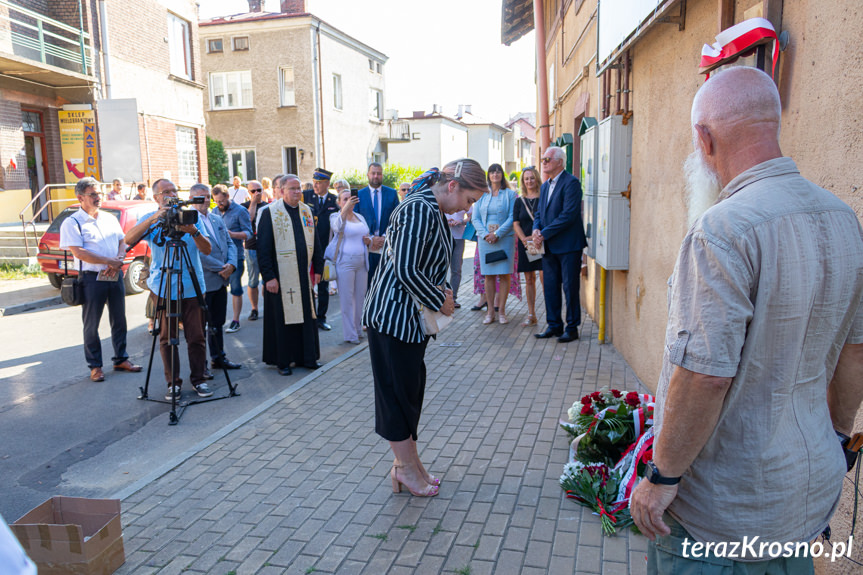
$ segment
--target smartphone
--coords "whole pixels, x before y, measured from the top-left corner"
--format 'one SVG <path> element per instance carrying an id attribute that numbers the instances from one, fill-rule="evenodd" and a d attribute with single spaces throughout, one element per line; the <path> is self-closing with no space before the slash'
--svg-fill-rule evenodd
<path id="1" fill-rule="evenodd" d="M 351 189 L 350 192 L 351 197 L 357 198 L 358 196 L 358 189 Z"/>

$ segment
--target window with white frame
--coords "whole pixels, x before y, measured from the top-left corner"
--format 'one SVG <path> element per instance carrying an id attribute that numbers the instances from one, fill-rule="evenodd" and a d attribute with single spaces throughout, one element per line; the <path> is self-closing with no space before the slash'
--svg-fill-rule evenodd
<path id="1" fill-rule="evenodd" d="M 372 88 L 370 91 L 370 117 L 377 120 L 383 120 L 383 91 Z"/>
<path id="2" fill-rule="evenodd" d="M 297 147 L 293 146 L 285 146 L 283 149 L 283 172 L 287 174 L 292 174 L 296 175 L 299 174 L 299 169 L 297 159 Z"/>
<path id="3" fill-rule="evenodd" d="M 176 126 L 176 144 L 178 159 L 178 185 L 186 187 L 198 181 L 198 161 L 197 134 L 194 128 L 182 126 Z"/>
<path id="4" fill-rule="evenodd" d="M 193 80 L 191 61 L 190 32 L 190 23 L 170 13 L 167 16 L 168 24 L 168 39 L 170 58 L 170 71 L 173 75 L 190 80 Z"/>
<path id="5" fill-rule="evenodd" d="M 379 74 L 383 73 L 382 72 L 382 64 L 379 62 L 377 62 L 376 65 L 376 72 Z"/>
<path id="6" fill-rule="evenodd" d="M 255 149 L 226 149 L 228 157 L 229 178 L 236 176 L 240 177 L 244 181 L 257 179 L 256 170 L 256 154 Z"/>
<path id="7" fill-rule="evenodd" d="M 373 59 L 369 59 L 368 61 L 369 65 L 369 69 L 370 71 L 374 71 L 375 66 L 374 65 L 374 61 Z"/>
<path id="8" fill-rule="evenodd" d="M 211 109 L 216 110 L 247 108 L 253 107 L 252 94 L 251 71 L 223 72 L 213 72 L 209 74 L 210 104 Z"/>
<path id="9" fill-rule="evenodd" d="M 238 36 L 232 38 L 232 47 L 233 51 L 245 51 L 249 50 L 249 36 Z"/>
<path id="10" fill-rule="evenodd" d="M 340 74 L 333 74 L 333 102 L 334 108 L 340 110 L 343 108 L 342 91 L 342 79 Z"/>
<path id="11" fill-rule="evenodd" d="M 280 101 L 280 106 L 294 106 L 295 104 L 294 76 L 293 67 L 279 67 L 279 79 Z"/>

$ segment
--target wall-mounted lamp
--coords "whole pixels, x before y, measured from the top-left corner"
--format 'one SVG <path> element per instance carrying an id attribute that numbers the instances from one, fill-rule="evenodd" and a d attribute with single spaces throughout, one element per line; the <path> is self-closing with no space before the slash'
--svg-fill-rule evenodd
<path id="1" fill-rule="evenodd" d="M 298 150 L 299 154 L 300 162 L 302 162 L 304 158 L 305 152 L 305 150 L 301 148 Z"/>

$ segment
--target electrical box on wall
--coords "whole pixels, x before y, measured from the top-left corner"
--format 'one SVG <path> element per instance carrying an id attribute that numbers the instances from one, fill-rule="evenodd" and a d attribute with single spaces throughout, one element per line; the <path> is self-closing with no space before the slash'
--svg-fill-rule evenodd
<path id="1" fill-rule="evenodd" d="M 578 176 L 582 185 L 583 201 L 583 220 L 587 242 L 587 256 L 596 259 L 596 224 L 597 208 L 596 204 L 597 184 L 597 119 L 590 117 L 584 117 L 579 131 L 580 141 L 580 171 Z"/>
<path id="2" fill-rule="evenodd" d="M 624 125 L 622 115 L 614 115 L 599 122 L 597 140 L 598 172 L 597 190 L 602 191 L 622 191 L 627 189 L 630 179 L 632 140 L 632 124 L 631 120 Z"/>
<path id="3" fill-rule="evenodd" d="M 607 270 L 628 270 L 630 213 L 629 200 L 618 193 L 611 194 L 601 194 L 596 197 L 597 214 L 596 227 L 596 261 L 599 265 Z"/>
<path id="4" fill-rule="evenodd" d="M 622 116 L 616 114 L 600 122 L 597 128 L 597 188 L 596 197 L 595 234 L 596 240 L 595 257 L 597 264 L 608 270 L 627 270 L 629 261 L 630 211 L 629 199 L 621 194 L 630 187 L 631 171 L 632 127 L 631 119 L 624 125 Z"/>

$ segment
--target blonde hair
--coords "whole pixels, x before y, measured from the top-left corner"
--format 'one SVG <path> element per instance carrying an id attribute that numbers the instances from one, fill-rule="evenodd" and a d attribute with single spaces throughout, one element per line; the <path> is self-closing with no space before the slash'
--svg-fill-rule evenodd
<path id="1" fill-rule="evenodd" d="M 523 194 L 527 192 L 527 187 L 525 184 L 524 177 L 525 173 L 530 172 L 534 174 L 536 182 L 537 188 L 538 190 L 541 184 L 541 179 L 537 169 L 534 166 L 530 166 L 523 169 L 520 178 L 520 192 Z"/>
<path id="2" fill-rule="evenodd" d="M 271 189 L 272 185 L 272 181 L 269 177 L 265 177 L 261 179 L 261 182 L 262 186 L 265 190 L 270 189 Z"/>

